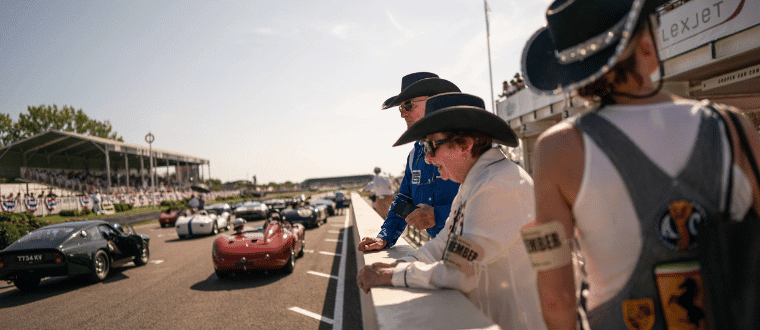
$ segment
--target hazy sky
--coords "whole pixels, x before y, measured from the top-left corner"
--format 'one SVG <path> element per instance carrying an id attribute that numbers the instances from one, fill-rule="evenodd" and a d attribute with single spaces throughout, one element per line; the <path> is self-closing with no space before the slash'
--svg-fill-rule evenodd
<path id="1" fill-rule="evenodd" d="M 308 178 L 364 174 L 370 174 L 375 165 L 394 175 L 401 175 L 410 146 L 390 147 L 407 128 L 397 109 L 379 110 L 383 100 L 399 93 L 401 76 L 415 71 L 431 71 L 457 84 L 463 92 L 474 94 L 491 103 L 483 0 L 286 1 L 28 1 L 0 1 L 0 112 L 9 113 L 14 120 L 31 105 L 69 105 L 100 121 L 108 120 L 127 143 L 143 144 L 148 131 L 156 135 L 153 147 L 210 159 L 210 176 L 225 181 L 249 179 L 255 174 L 259 182 L 301 181 Z M 494 94 L 501 93 L 501 82 L 519 71 L 520 55 L 527 39 L 545 22 L 544 13 L 551 1 L 491 0 L 490 30 Z"/>

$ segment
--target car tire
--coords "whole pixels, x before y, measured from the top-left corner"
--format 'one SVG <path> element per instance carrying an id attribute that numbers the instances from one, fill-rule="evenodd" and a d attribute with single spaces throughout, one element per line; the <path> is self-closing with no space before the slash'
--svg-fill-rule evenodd
<path id="1" fill-rule="evenodd" d="M 300 258 L 301 256 L 302 258 L 304 254 L 305 240 L 302 239 L 301 242 L 301 247 L 297 256 Z"/>
<path id="2" fill-rule="evenodd" d="M 21 291 L 28 292 L 33 291 L 37 289 L 41 279 L 39 278 L 33 277 L 31 278 L 20 278 L 15 280 L 14 283 L 17 288 Z"/>
<path id="3" fill-rule="evenodd" d="M 166 225 L 162 223 L 160 225 L 161 229 L 162 228 L 166 227 Z"/>
<path id="4" fill-rule="evenodd" d="M 292 274 L 295 268 L 295 258 L 296 260 L 295 253 L 293 247 L 291 247 L 290 252 L 290 256 L 287 263 L 286 264 L 283 268 L 283 271 L 287 274 Z"/>
<path id="5" fill-rule="evenodd" d="M 181 240 L 186 238 L 187 237 L 189 236 L 187 235 L 178 235 L 178 238 Z"/>
<path id="6" fill-rule="evenodd" d="M 231 228 L 231 223 L 228 218 L 226 221 L 225 231 L 229 231 Z"/>
<path id="7" fill-rule="evenodd" d="M 150 256 L 149 245 L 147 241 L 143 240 L 142 243 L 142 247 L 140 255 L 135 257 L 134 264 L 137 266 L 142 266 L 147 264 Z"/>
<path id="8" fill-rule="evenodd" d="M 219 232 L 219 230 L 216 222 L 215 220 L 212 226 L 211 235 L 217 235 Z"/>
<path id="9" fill-rule="evenodd" d="M 90 278 L 93 282 L 100 282 L 104 280 L 108 275 L 110 271 L 111 266 L 109 256 L 102 250 L 98 250 L 93 258 L 92 263 L 92 267 L 91 271 Z"/>
<path id="10" fill-rule="evenodd" d="M 228 277 L 229 274 L 218 270 L 215 270 L 215 273 L 219 279 L 223 279 L 227 277 Z"/>

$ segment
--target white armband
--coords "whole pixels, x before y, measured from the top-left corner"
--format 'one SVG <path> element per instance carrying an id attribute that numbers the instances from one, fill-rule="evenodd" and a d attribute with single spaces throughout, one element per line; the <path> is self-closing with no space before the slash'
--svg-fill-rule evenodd
<path id="1" fill-rule="evenodd" d="M 570 241 L 566 236 L 564 227 L 559 221 L 553 221 L 548 223 L 527 227 L 521 228 L 521 234 L 532 265 L 536 271 L 543 271 L 552 269 L 567 265 L 572 261 Z"/>

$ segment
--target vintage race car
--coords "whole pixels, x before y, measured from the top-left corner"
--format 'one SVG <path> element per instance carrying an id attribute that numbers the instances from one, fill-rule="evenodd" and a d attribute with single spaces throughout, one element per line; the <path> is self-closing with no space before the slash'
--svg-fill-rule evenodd
<path id="1" fill-rule="evenodd" d="M 170 208 L 162 212 L 159 216 L 159 223 L 162 228 L 168 226 L 174 226 L 176 221 L 179 216 L 183 214 L 184 211 L 178 208 Z"/>
<path id="2" fill-rule="evenodd" d="M 133 261 L 136 266 L 145 265 L 149 260 L 149 235 L 137 234 L 130 228 L 124 230 L 100 220 L 88 220 L 90 221 L 69 222 L 50 225 L 35 230 L 22 237 L 0 252 L 0 280 L 13 281 L 17 288 L 23 291 L 35 290 L 43 277 L 86 275 L 94 282 L 102 281 L 107 277 L 111 269 Z"/>
<path id="3" fill-rule="evenodd" d="M 234 213 L 236 218 L 242 218 L 248 220 L 262 219 L 266 219 L 269 215 L 269 209 L 267 205 L 257 201 L 249 201 L 244 203 L 240 206 L 235 209 Z"/>
<path id="4" fill-rule="evenodd" d="M 217 216 L 225 218 L 227 222 L 231 224 L 231 218 L 233 213 L 232 209 L 230 205 L 226 203 L 220 203 L 216 204 L 210 205 L 203 208 L 210 214 L 216 214 Z"/>
<path id="5" fill-rule="evenodd" d="M 228 230 L 230 227 L 229 216 L 218 215 L 205 209 L 196 212 L 196 213 L 178 217 L 175 226 L 176 232 L 180 239 L 195 235 L 214 235 L 218 234 L 220 230 Z"/>
<path id="6" fill-rule="evenodd" d="M 335 215 L 336 209 L 336 204 L 334 201 L 327 199 L 318 199 L 310 202 L 311 205 L 323 205 L 327 207 L 328 216 L 332 216 Z"/>
<path id="7" fill-rule="evenodd" d="M 282 219 L 293 224 L 300 223 L 311 228 L 318 227 L 323 223 L 327 221 L 328 214 L 327 209 L 324 205 L 307 205 L 299 207 L 296 209 L 289 208 L 282 211 L 281 214 Z"/>
<path id="8" fill-rule="evenodd" d="M 289 274 L 294 270 L 296 258 L 303 255 L 305 230 L 302 224 L 291 224 L 286 221 L 278 220 L 276 216 L 273 220 L 266 221 L 264 226 L 252 228 L 244 227 L 241 232 L 230 235 L 221 235 L 216 238 L 212 248 L 212 259 L 216 274 L 220 279 L 234 273 L 246 273 L 251 271 L 280 269 Z"/>
<path id="9" fill-rule="evenodd" d="M 287 205 L 284 199 L 269 199 L 263 202 L 267 205 L 271 212 L 273 211 L 280 212 L 287 207 Z"/>

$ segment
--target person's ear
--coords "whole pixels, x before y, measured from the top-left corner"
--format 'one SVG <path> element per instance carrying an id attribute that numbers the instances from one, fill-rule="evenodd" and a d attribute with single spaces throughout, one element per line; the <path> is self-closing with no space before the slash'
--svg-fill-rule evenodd
<path id="1" fill-rule="evenodd" d="M 462 150 L 467 152 L 468 154 L 472 154 L 472 150 L 474 143 L 474 139 L 470 137 L 464 137 L 465 143 L 466 144 L 462 145 Z"/>

